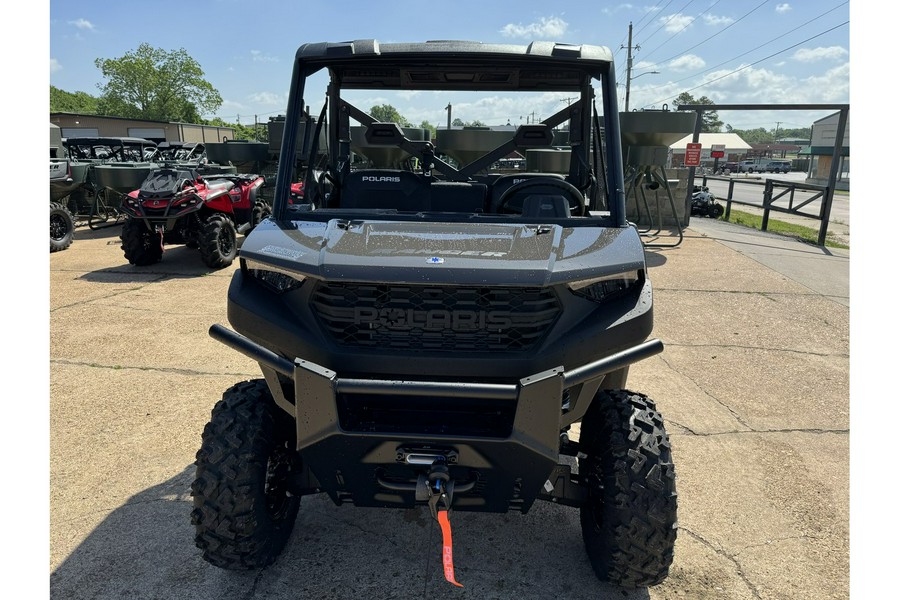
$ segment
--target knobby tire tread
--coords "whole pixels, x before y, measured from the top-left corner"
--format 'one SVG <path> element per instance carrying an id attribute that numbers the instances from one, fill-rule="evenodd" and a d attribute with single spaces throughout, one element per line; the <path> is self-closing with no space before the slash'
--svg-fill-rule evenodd
<path id="1" fill-rule="evenodd" d="M 193 509 L 191 516 L 195 531 L 195 544 L 202 550 L 204 559 L 217 567 L 234 570 L 245 570 L 261 568 L 273 563 L 284 547 L 294 525 L 299 508 L 300 496 L 285 495 L 274 514 L 265 490 L 268 461 L 276 447 L 292 447 L 292 429 L 274 418 L 276 407 L 264 380 L 252 380 L 237 384 L 225 392 L 213 410 L 211 419 L 203 431 L 201 447 L 196 456 L 196 478 L 192 485 Z"/>
<path id="2" fill-rule="evenodd" d="M 623 390 L 599 392 L 582 423 L 581 442 L 586 458 L 579 459 L 579 470 L 588 486 L 590 501 L 581 511 L 582 532 L 588 556 L 599 579 L 624 587 L 656 586 L 666 578 L 673 560 L 677 528 L 677 498 L 671 448 L 661 416 L 652 400 L 643 395 Z"/>

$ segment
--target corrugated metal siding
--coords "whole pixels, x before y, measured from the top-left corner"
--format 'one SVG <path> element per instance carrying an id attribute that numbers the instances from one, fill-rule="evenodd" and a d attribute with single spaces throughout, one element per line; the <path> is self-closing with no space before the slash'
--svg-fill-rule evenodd
<path id="1" fill-rule="evenodd" d="M 223 141 L 223 138 L 234 139 L 234 128 L 225 127 L 131 119 L 125 119 L 65 113 L 55 113 L 50 115 L 50 122 L 62 128 L 97 129 L 99 137 L 130 137 L 129 129 L 140 128 L 158 128 L 164 131 L 166 141 L 202 142 L 206 143 Z"/>

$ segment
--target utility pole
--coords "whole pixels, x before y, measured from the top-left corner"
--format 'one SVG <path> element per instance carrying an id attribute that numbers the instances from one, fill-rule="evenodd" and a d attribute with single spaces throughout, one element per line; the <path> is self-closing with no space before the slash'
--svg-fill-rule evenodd
<path id="1" fill-rule="evenodd" d="M 445 110 L 448 112 L 447 119 L 447 130 L 449 131 L 451 128 L 451 122 L 452 106 L 449 102 L 446 108 L 445 106 Z"/>
<path id="2" fill-rule="evenodd" d="M 781 123 L 782 122 L 776 122 L 776 126 L 774 136 L 776 144 L 777 142 L 777 136 L 779 127 Z"/>
<path id="3" fill-rule="evenodd" d="M 629 112 L 630 92 L 630 88 L 633 59 L 632 56 L 632 23 L 629 21 L 628 34 L 628 38 L 626 72 L 626 84 L 625 107 L 625 112 Z M 634 50 L 640 50 L 640 45 L 634 46 Z"/>

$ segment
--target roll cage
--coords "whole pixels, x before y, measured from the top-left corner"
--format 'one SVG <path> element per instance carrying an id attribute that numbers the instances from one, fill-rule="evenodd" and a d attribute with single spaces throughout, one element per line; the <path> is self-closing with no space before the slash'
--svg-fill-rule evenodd
<path id="1" fill-rule="evenodd" d="M 293 219 L 298 206 L 290 202 L 290 182 L 302 179 L 307 195 L 303 220 L 332 219 L 341 191 L 351 172 L 351 121 L 364 125 L 368 143 L 398 147 L 414 157 L 419 175 L 427 181 L 457 183 L 484 182 L 483 172 L 511 152 L 551 147 L 554 127 L 567 126 L 571 158 L 565 180 L 584 194 L 586 208 L 593 225 L 626 227 L 621 147 L 612 55 L 605 47 L 536 42 L 526 46 L 484 44 L 473 42 L 428 42 L 412 44 L 381 44 L 374 39 L 342 43 L 305 44 L 296 54 L 279 163 L 273 214 L 277 222 Z M 578 95 L 563 108 L 538 123 L 519 125 L 513 137 L 465 165 L 455 165 L 441 157 L 440 141 L 410 139 L 397 124 L 381 123 L 343 97 L 343 90 L 439 90 L 497 92 L 563 92 Z M 309 78 L 323 69 L 329 73 L 326 99 L 318 119 L 311 119 L 304 95 Z M 292 159 L 299 148 L 301 156 L 320 156 L 320 161 L 299 165 Z M 602 111 L 598 110 L 593 82 L 599 82 Z M 317 148 L 324 127 L 327 149 Z M 480 219 L 493 217 L 482 213 Z"/>

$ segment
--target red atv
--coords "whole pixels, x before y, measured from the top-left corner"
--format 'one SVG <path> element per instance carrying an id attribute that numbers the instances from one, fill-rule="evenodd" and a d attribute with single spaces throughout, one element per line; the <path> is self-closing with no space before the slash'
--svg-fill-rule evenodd
<path id="1" fill-rule="evenodd" d="M 191 248 L 198 248 L 203 261 L 208 267 L 216 269 L 230 266 L 237 254 L 237 232 L 248 233 L 270 213 L 270 205 L 257 196 L 266 179 L 257 174 L 217 175 L 206 178 L 191 169 L 169 167 L 152 170 L 139 189 L 131 192 L 123 200 L 121 208 L 128 218 L 122 227 L 121 244 L 126 259 L 132 264 L 140 266 L 151 265 L 161 260 L 165 243 L 182 243 Z"/>

